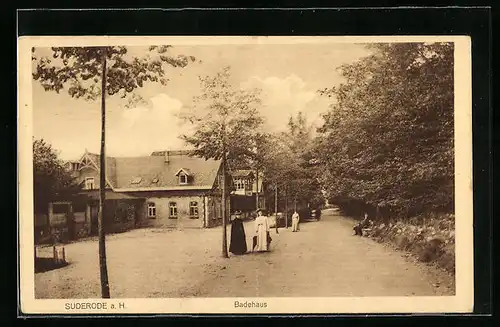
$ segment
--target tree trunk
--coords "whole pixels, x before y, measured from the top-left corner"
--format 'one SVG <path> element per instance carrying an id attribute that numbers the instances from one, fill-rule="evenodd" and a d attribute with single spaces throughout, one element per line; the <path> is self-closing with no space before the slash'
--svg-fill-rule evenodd
<path id="1" fill-rule="evenodd" d="M 278 205 L 278 192 L 277 185 L 275 185 L 275 200 L 274 198 L 275 205 L 274 212 L 275 210 L 275 215 L 277 215 L 278 207 L 277 209 Z"/>
<path id="2" fill-rule="evenodd" d="M 285 185 L 285 228 L 288 228 L 288 206 L 287 189 L 287 185 Z"/>
<path id="3" fill-rule="evenodd" d="M 100 167 L 100 192 L 98 221 L 99 237 L 99 262 L 100 268 L 101 290 L 102 298 L 110 298 L 110 291 L 108 277 L 106 257 L 105 234 L 104 225 L 105 203 L 105 188 L 106 184 L 105 171 L 106 173 L 105 164 L 105 121 L 106 123 L 105 114 L 106 110 L 105 107 L 106 85 L 106 53 L 104 50 L 103 57 L 102 69 L 101 108 L 101 124 L 102 122 L 101 132 Z"/>
<path id="4" fill-rule="evenodd" d="M 257 167 L 256 172 L 256 210 L 260 209 L 259 208 L 259 171 Z"/>
<path id="5" fill-rule="evenodd" d="M 222 244 L 222 258 L 229 258 L 227 244 L 227 228 L 226 205 L 226 159 L 225 146 L 225 142 L 223 139 L 223 146 L 222 169 L 222 180 L 223 178 L 222 185 L 222 222 L 223 226 L 222 231 L 223 229 Z M 222 132 L 225 133 L 225 131 Z M 224 138 L 224 133 L 223 136 Z"/>
<path id="6" fill-rule="evenodd" d="M 278 209 L 278 187 L 276 183 L 275 188 L 275 212 L 276 224 L 275 229 L 276 227 L 276 233 L 278 233 L 278 215 L 277 217 Z"/>

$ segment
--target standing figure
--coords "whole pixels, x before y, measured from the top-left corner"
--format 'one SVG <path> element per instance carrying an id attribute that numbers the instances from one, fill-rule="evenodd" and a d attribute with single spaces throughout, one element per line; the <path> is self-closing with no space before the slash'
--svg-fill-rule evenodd
<path id="1" fill-rule="evenodd" d="M 300 217 L 296 210 L 293 214 L 292 217 L 292 232 L 297 232 L 298 230 L 299 221 Z"/>
<path id="2" fill-rule="evenodd" d="M 243 224 L 241 217 L 241 213 L 237 212 L 231 226 L 231 231 L 230 246 L 229 251 L 236 255 L 241 255 L 247 252 L 246 236 Z"/>
<path id="3" fill-rule="evenodd" d="M 270 230 L 268 220 L 261 209 L 260 211 L 259 209 L 257 218 L 255 219 L 255 223 L 256 241 L 257 239 L 256 246 L 256 251 L 259 252 L 268 251 L 269 249 L 268 235 Z"/>

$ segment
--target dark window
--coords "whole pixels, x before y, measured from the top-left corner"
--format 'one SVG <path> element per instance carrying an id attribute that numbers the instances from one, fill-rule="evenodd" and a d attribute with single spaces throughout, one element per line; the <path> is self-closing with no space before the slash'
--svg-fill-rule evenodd
<path id="1" fill-rule="evenodd" d="M 85 212 L 86 210 L 86 204 L 81 202 L 75 202 L 77 203 L 73 203 L 73 211 L 76 212 Z"/>
<path id="2" fill-rule="evenodd" d="M 183 174 L 180 174 L 179 177 L 179 183 L 182 184 L 187 184 L 187 175 Z"/>
<path id="3" fill-rule="evenodd" d="M 69 210 L 68 204 L 53 204 L 52 210 L 54 214 L 64 214 L 68 212 Z"/>
<path id="4" fill-rule="evenodd" d="M 155 218 L 156 216 L 156 208 L 155 203 L 148 203 L 148 217 L 151 218 Z"/>

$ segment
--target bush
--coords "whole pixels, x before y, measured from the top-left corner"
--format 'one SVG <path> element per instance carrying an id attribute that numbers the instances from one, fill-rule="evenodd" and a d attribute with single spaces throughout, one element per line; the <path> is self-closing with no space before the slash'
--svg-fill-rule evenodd
<path id="1" fill-rule="evenodd" d="M 434 214 L 424 216 L 412 217 L 411 223 L 403 221 L 391 222 L 387 224 L 379 222 L 375 222 L 374 227 L 365 235 L 373 238 L 379 242 L 386 242 L 391 243 L 397 248 L 414 254 L 420 261 L 428 263 L 435 263 L 440 267 L 453 274 L 455 270 L 455 242 L 454 219 L 453 215 L 446 214 L 440 215 Z"/>

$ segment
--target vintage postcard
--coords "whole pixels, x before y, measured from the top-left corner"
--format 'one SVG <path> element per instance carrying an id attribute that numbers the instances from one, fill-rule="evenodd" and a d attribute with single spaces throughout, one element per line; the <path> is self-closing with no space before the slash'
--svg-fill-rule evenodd
<path id="1" fill-rule="evenodd" d="M 473 312 L 473 255 L 471 41 L 467 36 L 341 37 L 103 37 L 20 37 L 18 43 L 19 304 L 22 314 L 297 314 Z"/>

